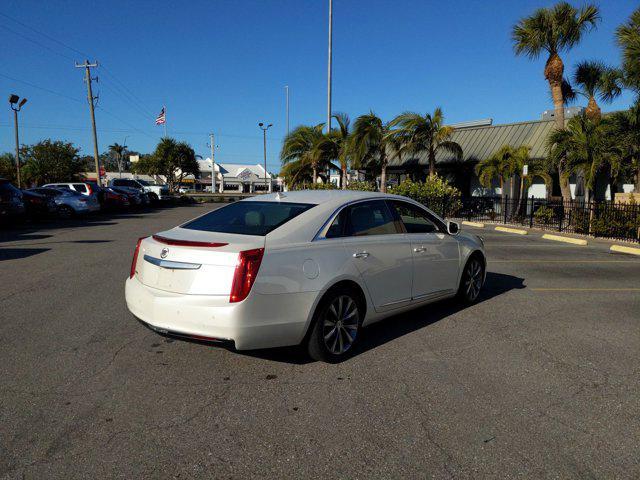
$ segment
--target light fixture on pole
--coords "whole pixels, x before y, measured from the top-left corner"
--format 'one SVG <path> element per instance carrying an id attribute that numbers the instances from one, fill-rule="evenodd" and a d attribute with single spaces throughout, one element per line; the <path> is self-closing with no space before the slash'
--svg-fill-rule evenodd
<path id="1" fill-rule="evenodd" d="M 267 161 L 266 138 L 266 133 L 269 128 L 273 126 L 272 124 L 265 126 L 261 121 L 258 125 L 263 132 L 263 147 L 264 157 L 265 185 L 265 189 L 267 192 L 271 192 L 271 186 L 267 179 L 268 175 L 267 170 Z"/>
<path id="2" fill-rule="evenodd" d="M 18 113 L 21 109 L 26 103 L 28 99 L 24 98 L 21 101 L 19 96 L 12 93 L 9 97 L 9 102 L 14 114 L 15 143 L 15 154 L 17 177 L 17 184 L 18 188 L 21 188 L 21 174 L 20 169 L 19 146 L 18 116 Z"/>

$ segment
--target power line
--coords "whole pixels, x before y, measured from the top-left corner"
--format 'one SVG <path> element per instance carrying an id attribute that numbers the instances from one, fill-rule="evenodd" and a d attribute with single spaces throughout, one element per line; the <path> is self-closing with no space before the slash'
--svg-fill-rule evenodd
<path id="1" fill-rule="evenodd" d="M 107 76 L 112 78 L 119 85 L 112 85 L 117 94 L 128 98 L 132 105 L 140 111 L 146 117 L 150 119 L 154 118 L 152 114 L 145 108 L 143 104 L 135 94 L 129 89 L 108 68 L 101 64 L 103 71 Z M 0 12 L 0 15 L 50 40 L 63 47 L 87 57 L 89 55 L 74 48 L 45 33 L 34 28 L 14 18 Z M 0 25 L 16 35 L 37 45 L 53 53 L 69 60 L 73 61 L 74 59 L 22 34 L 4 25 Z"/>
<path id="2" fill-rule="evenodd" d="M 52 49 L 49 47 L 37 41 L 26 36 L 25 35 L 10 28 L 5 25 L 0 24 L 0 28 L 1 27 L 20 37 L 41 47 L 54 54 L 62 57 L 68 59 L 72 60 L 74 59 L 57 51 Z"/>
<path id="3" fill-rule="evenodd" d="M 34 28 L 16 19 L 5 14 L 0 12 L 0 16 L 4 17 L 38 34 L 43 36 L 56 43 L 72 51 L 85 57 L 91 56 L 88 53 L 80 51 L 62 42 L 54 37 L 49 35 Z M 72 60 L 74 58 L 66 57 Z"/>
<path id="4" fill-rule="evenodd" d="M 22 83 L 29 86 L 46 92 L 52 94 L 80 103 L 84 103 L 84 101 L 78 99 L 56 91 L 43 87 L 34 84 L 27 81 L 15 78 L 2 73 L 0 73 L 0 76 L 13 81 L 17 82 Z"/>

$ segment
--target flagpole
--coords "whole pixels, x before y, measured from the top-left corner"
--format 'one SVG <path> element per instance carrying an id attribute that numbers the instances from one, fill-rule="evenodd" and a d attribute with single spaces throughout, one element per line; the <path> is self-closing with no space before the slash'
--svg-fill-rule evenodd
<path id="1" fill-rule="evenodd" d="M 163 125 L 164 129 L 164 138 L 167 138 L 167 117 L 166 112 L 167 114 L 166 106 L 163 106 L 164 111 L 165 115 L 165 121 Z"/>

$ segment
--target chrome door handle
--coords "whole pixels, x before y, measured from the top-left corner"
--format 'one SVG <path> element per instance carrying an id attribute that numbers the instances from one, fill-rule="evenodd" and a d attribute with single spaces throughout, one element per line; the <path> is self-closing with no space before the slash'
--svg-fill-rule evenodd
<path id="1" fill-rule="evenodd" d="M 356 258 L 366 258 L 370 255 L 368 252 L 364 251 L 362 252 L 358 252 L 353 254 L 353 257 Z"/>
<path id="2" fill-rule="evenodd" d="M 428 249 L 425 247 L 417 247 L 412 250 L 416 253 L 420 253 L 425 251 Z"/>

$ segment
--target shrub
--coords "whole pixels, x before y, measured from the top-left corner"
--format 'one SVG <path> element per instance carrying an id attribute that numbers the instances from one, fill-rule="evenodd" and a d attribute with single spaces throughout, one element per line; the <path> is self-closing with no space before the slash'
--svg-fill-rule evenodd
<path id="1" fill-rule="evenodd" d="M 378 190 L 376 184 L 371 182 L 359 181 L 353 181 L 348 184 L 347 189 L 347 190 L 370 191 L 376 191 Z"/>
<path id="2" fill-rule="evenodd" d="M 333 190 L 338 188 L 334 183 L 328 182 L 330 183 L 323 183 L 299 184 L 294 186 L 291 190 Z"/>
<path id="3" fill-rule="evenodd" d="M 554 212 L 552 208 L 543 205 L 538 208 L 534 213 L 534 218 L 536 223 L 547 225 L 553 223 L 554 217 Z"/>
<path id="4" fill-rule="evenodd" d="M 423 182 L 414 182 L 409 179 L 405 180 L 398 185 L 390 188 L 389 193 L 405 196 L 413 199 L 425 205 L 437 213 L 443 216 L 455 216 L 462 207 L 461 194 L 459 190 L 451 185 L 445 180 L 436 175 L 428 178 Z"/>

